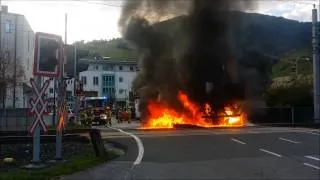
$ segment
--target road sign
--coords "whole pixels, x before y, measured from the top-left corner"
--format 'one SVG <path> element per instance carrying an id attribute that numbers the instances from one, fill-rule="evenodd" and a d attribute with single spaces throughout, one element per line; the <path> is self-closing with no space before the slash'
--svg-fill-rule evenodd
<path id="1" fill-rule="evenodd" d="M 36 33 L 35 44 L 34 63 L 33 74 L 35 75 L 51 77 L 58 77 L 60 70 L 60 62 L 63 57 L 63 47 L 62 40 L 61 36 L 50 34 L 38 32 Z"/>
<path id="2" fill-rule="evenodd" d="M 35 94 L 34 98 L 31 98 L 30 101 L 31 108 L 30 113 L 34 115 L 35 114 L 36 115 L 36 119 L 35 120 L 31 126 L 28 133 L 33 134 L 35 129 L 38 124 L 40 124 L 40 125 L 44 131 L 45 132 L 47 132 L 47 128 L 43 120 L 43 115 L 47 113 L 48 113 L 48 111 L 47 107 L 48 103 L 46 93 L 46 91 L 49 85 L 50 80 L 45 81 L 45 82 L 42 87 L 43 88 L 38 89 L 38 87 L 35 82 L 34 79 L 30 79 L 30 82 L 33 88 Z"/>

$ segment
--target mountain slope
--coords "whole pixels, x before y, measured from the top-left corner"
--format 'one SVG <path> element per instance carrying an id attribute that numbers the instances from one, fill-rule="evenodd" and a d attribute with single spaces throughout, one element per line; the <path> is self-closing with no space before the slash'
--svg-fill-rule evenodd
<path id="1" fill-rule="evenodd" d="M 304 23 L 279 17 L 272 16 L 253 13 L 235 12 L 229 12 L 228 16 L 232 16 L 232 20 L 230 23 L 230 43 L 237 55 L 242 56 L 242 53 L 248 50 L 253 49 L 267 55 L 280 57 L 285 53 L 296 50 L 303 49 L 311 49 L 311 23 Z M 96 40 L 85 43 L 83 42 L 77 42 L 77 45 L 84 49 L 89 49 L 89 57 L 102 56 L 108 56 L 113 59 L 126 60 L 138 60 L 138 52 L 129 46 L 127 42 L 120 38 L 107 41 L 105 40 Z M 188 29 L 187 20 L 186 16 L 180 16 L 154 25 L 154 26 L 157 31 L 169 33 L 171 37 L 180 38 L 182 43 L 185 30 Z"/>

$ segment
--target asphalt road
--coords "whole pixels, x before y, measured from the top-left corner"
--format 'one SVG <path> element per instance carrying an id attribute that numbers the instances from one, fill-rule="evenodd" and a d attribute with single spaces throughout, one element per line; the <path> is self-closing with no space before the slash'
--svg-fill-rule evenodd
<path id="1" fill-rule="evenodd" d="M 142 131 L 140 130 L 128 130 L 123 132 L 113 129 L 104 128 L 102 134 L 107 140 L 116 141 L 128 147 L 127 154 L 114 161 L 91 170 L 77 173 L 66 178 L 67 179 L 320 179 L 320 134 L 319 130 L 296 128 L 252 127 L 238 129 L 195 129 L 173 130 Z"/>

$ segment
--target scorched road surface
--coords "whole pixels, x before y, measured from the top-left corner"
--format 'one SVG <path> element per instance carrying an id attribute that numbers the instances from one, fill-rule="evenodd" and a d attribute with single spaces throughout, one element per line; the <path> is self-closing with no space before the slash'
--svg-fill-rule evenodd
<path id="1" fill-rule="evenodd" d="M 77 173 L 66 178 L 69 179 L 320 179 L 320 167 L 319 154 L 320 132 L 317 130 L 295 128 L 249 127 L 251 128 L 233 129 L 218 129 L 168 130 L 144 131 L 134 130 L 123 132 L 113 129 L 102 129 L 102 135 L 105 139 L 115 141 L 127 146 L 128 149 L 126 154 L 115 161 L 106 164 L 94 169 Z"/>

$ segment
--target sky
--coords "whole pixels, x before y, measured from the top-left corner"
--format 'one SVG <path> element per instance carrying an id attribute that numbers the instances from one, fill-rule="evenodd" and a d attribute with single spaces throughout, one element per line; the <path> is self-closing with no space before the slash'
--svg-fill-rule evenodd
<path id="1" fill-rule="evenodd" d="M 2 5 L 8 5 L 9 12 L 22 14 L 26 17 L 34 32 L 45 32 L 60 35 L 64 38 L 65 23 L 64 21 L 66 12 L 68 15 L 68 29 L 67 42 L 72 43 L 76 41 L 83 40 L 88 41 L 96 39 L 109 39 L 121 37 L 118 27 L 118 20 L 121 14 L 121 6 L 123 2 L 120 0 L 106 0 L 102 1 L 84 0 L 75 0 L 71 1 L 61 0 L 52 1 L 46 0 L 0 0 Z M 311 12 L 314 3 L 318 4 L 318 0 L 260 0 L 254 12 L 276 16 L 281 16 L 290 19 L 301 21 L 311 21 Z"/>

